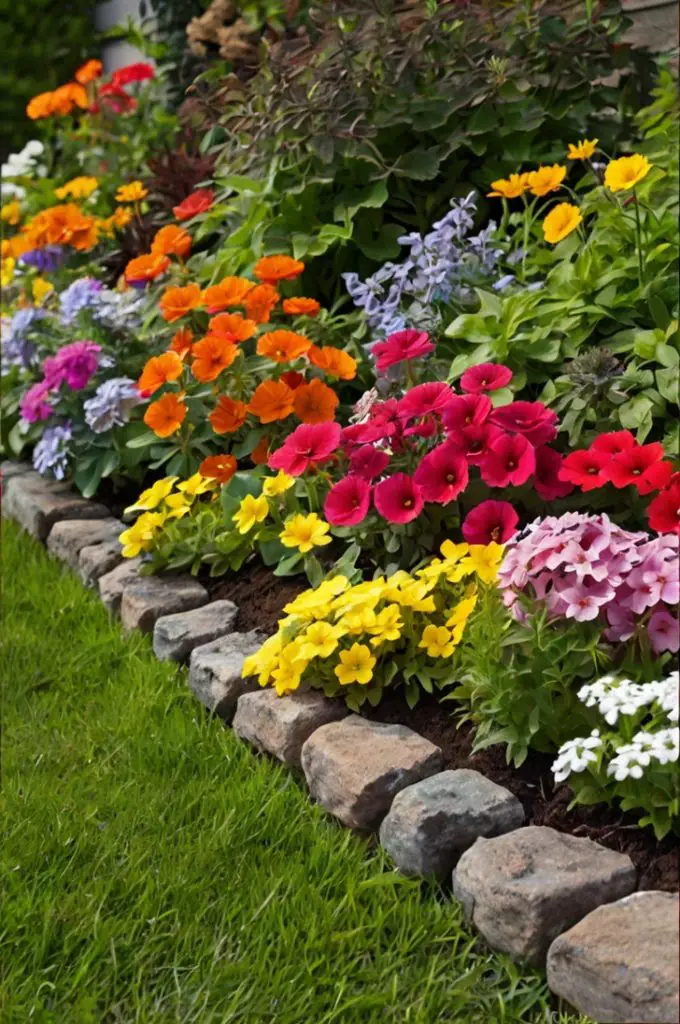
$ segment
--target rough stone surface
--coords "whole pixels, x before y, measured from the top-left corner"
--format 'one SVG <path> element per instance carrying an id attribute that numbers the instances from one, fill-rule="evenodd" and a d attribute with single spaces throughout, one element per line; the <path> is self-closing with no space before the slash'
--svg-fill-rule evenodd
<path id="1" fill-rule="evenodd" d="M 99 578 L 98 582 L 99 594 L 103 604 L 112 612 L 119 612 L 123 593 L 125 588 L 140 579 L 139 573 L 142 563 L 141 557 L 126 559 L 120 564 Z"/>
<path id="2" fill-rule="evenodd" d="M 120 607 L 121 620 L 125 630 L 138 629 L 143 632 L 151 632 L 156 622 L 160 617 L 200 607 L 208 602 L 208 594 L 204 587 L 189 575 L 140 577 L 124 586 Z"/>
<path id="3" fill-rule="evenodd" d="M 238 613 L 237 605 L 228 600 L 219 600 L 192 610 L 161 617 L 156 621 L 153 632 L 153 647 L 156 657 L 160 660 L 185 661 L 195 647 L 207 643 L 231 632 Z"/>
<path id="4" fill-rule="evenodd" d="M 520 827 L 525 819 L 521 803 L 512 793 L 473 770 L 461 769 L 441 772 L 404 789 L 396 795 L 391 807 L 380 828 L 380 841 L 402 873 L 409 875 L 435 875 L 441 879 L 450 873 L 460 853 L 471 846 L 478 837 L 496 836 Z"/>
<path id="5" fill-rule="evenodd" d="M 643 891 L 598 908 L 553 942 L 548 953 L 547 967 L 549 988 L 585 1014 L 602 1024 L 621 1022 L 658 1022 L 669 1024 L 680 1021 L 679 974 L 680 952 L 678 911 L 678 894 L 658 891 Z"/>
<path id="6" fill-rule="evenodd" d="M 117 540 L 124 527 L 122 523 L 113 517 L 91 521 L 67 520 L 55 523 L 50 532 L 47 541 L 47 548 L 56 557 L 62 560 L 74 570 L 78 570 L 80 553 L 83 548 Z"/>
<path id="7" fill-rule="evenodd" d="M 315 732 L 305 744 L 302 751 L 302 766 L 312 795 L 324 808 L 350 827 L 360 829 L 376 829 L 386 814 L 396 793 L 426 777 L 440 771 L 443 759 L 440 749 L 407 727 L 373 722 L 351 714 L 342 721 L 324 726 Z"/>
<path id="8" fill-rule="evenodd" d="M 32 473 L 36 475 L 31 464 L 26 462 L 18 462 L 11 460 L 4 460 L 0 466 L 0 474 L 4 483 L 15 476 L 24 475 L 28 473 Z"/>
<path id="9" fill-rule="evenodd" d="M 68 484 L 44 479 L 38 473 L 27 473 L 16 475 L 7 480 L 4 486 L 2 500 L 2 515 L 16 520 L 23 529 L 42 541 L 46 540 L 53 525 L 60 520 L 86 520 L 107 518 L 111 515 L 104 506 L 92 501 L 88 501 L 71 491 Z"/>
<path id="10" fill-rule="evenodd" d="M 543 964 L 550 942 L 601 904 L 614 901 L 632 893 L 637 885 L 635 869 L 627 856 L 607 849 L 590 840 L 560 833 L 548 827 L 528 826 L 495 838 L 481 838 L 461 856 L 453 876 L 455 896 L 462 902 L 466 915 L 478 929 L 491 947 L 536 965 Z"/>
<path id="11" fill-rule="evenodd" d="M 99 578 L 108 573 L 123 561 L 121 543 L 117 539 L 83 547 L 79 553 L 78 570 L 82 582 L 87 586 L 92 587 L 96 586 Z"/>
<path id="12" fill-rule="evenodd" d="M 266 634 L 254 630 L 246 633 L 233 633 L 198 647 L 192 651 L 189 670 L 189 684 L 194 693 L 211 712 L 220 716 L 226 721 L 231 721 L 235 712 L 237 699 L 244 693 L 260 689 L 256 677 L 241 678 L 244 659 L 257 651 L 266 638 Z"/>
<path id="13" fill-rule="evenodd" d="M 299 767 L 302 746 L 313 733 L 321 727 L 344 717 L 349 713 L 343 703 L 326 698 L 323 694 L 313 691 L 294 693 L 280 698 L 273 689 L 262 689 L 256 692 L 248 692 L 239 697 L 233 721 L 233 728 L 238 735 L 261 751 L 267 752 L 286 764 Z"/>

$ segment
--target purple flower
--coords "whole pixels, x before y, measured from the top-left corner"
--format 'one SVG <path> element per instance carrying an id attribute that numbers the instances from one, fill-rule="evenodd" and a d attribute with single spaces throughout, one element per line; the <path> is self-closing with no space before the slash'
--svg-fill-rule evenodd
<path id="1" fill-rule="evenodd" d="M 52 413 L 53 409 L 50 403 L 46 401 L 46 397 L 49 393 L 49 386 L 44 380 L 31 386 L 25 393 L 20 401 L 20 408 L 22 417 L 26 422 L 31 423 L 48 419 Z"/>
<path id="2" fill-rule="evenodd" d="M 103 383 L 97 388 L 94 396 L 84 402 L 85 419 L 88 426 L 96 433 L 102 433 L 114 427 L 123 425 L 128 421 L 131 410 L 143 401 L 133 379 L 123 378 L 111 378 Z"/>
<path id="3" fill-rule="evenodd" d="M 30 336 L 35 323 L 44 318 L 45 312 L 40 308 L 29 306 L 18 310 L 8 321 L 3 318 L 2 327 L 2 373 L 6 373 L 11 366 L 18 365 L 23 369 L 27 369 L 35 362 L 36 352 L 36 347 Z"/>
<path id="4" fill-rule="evenodd" d="M 47 245 L 42 248 L 30 250 L 22 254 L 19 260 L 20 263 L 34 268 L 41 273 L 50 273 L 57 269 L 65 259 L 65 251 L 63 247 L 59 245 Z"/>
<path id="5" fill-rule="evenodd" d="M 54 357 L 49 357 L 44 361 L 43 368 L 44 375 L 50 389 L 58 389 L 62 382 L 66 383 L 71 390 L 80 390 L 86 386 L 98 367 L 99 363 L 98 355 L 101 351 L 101 346 L 91 341 L 77 341 L 61 348 Z"/>
<path id="6" fill-rule="evenodd" d="M 42 476 L 51 473 L 58 481 L 65 478 L 70 450 L 68 444 L 72 436 L 71 423 L 68 422 L 60 426 L 46 428 L 41 439 L 36 446 L 33 453 L 33 466 Z"/>
<path id="7" fill-rule="evenodd" d="M 93 278 L 86 277 L 75 281 L 59 295 L 62 323 L 67 325 L 73 322 L 81 311 L 96 305 L 99 293 L 103 287 L 103 283 Z"/>

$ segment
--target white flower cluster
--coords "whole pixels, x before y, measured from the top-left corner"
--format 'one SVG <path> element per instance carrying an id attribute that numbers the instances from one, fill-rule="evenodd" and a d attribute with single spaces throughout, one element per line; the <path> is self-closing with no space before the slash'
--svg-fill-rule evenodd
<path id="1" fill-rule="evenodd" d="M 7 179 L 44 173 L 44 168 L 36 166 L 36 161 L 44 152 L 44 144 L 37 140 L 30 140 L 19 153 L 13 153 L 9 155 L 6 162 L 1 165 L 0 172 L 2 180 L 0 187 L 0 194 L 3 198 L 11 196 L 22 198 L 25 193 L 25 189 L 19 185 Z"/>

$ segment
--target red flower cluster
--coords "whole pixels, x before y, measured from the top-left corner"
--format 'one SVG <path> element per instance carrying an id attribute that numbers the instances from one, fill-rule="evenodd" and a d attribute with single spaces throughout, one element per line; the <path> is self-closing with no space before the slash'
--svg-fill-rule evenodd
<path id="1" fill-rule="evenodd" d="M 90 113 L 98 113 L 103 106 L 116 114 L 127 113 L 137 108 L 137 101 L 135 97 L 126 92 L 125 87 L 136 82 L 141 82 L 155 78 L 155 70 L 151 64 L 139 62 L 121 67 L 112 73 L 110 81 L 101 85 L 98 89 L 96 101 L 90 107 Z"/>

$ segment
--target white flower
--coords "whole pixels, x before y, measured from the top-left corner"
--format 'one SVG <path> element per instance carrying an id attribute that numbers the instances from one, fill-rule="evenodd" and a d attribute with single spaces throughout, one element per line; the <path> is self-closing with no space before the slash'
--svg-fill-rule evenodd
<path id="1" fill-rule="evenodd" d="M 642 707 L 652 702 L 655 695 L 644 687 L 634 683 L 630 680 L 621 680 L 617 687 L 612 687 L 601 699 L 598 704 L 598 709 L 609 725 L 613 725 L 617 722 L 619 715 L 632 715 Z"/>
<path id="2" fill-rule="evenodd" d="M 589 764 L 597 761 L 597 756 L 594 751 L 602 747 L 602 741 L 599 736 L 599 730 L 594 730 L 589 737 L 579 738 L 568 741 L 560 747 L 557 757 L 552 766 L 552 770 L 556 782 L 564 781 L 570 774 L 580 772 L 586 769 Z"/>
<path id="3" fill-rule="evenodd" d="M 610 762 L 607 769 L 607 773 L 614 776 L 617 781 L 624 781 L 628 778 L 640 779 L 643 775 L 643 769 L 650 764 L 650 755 L 648 751 L 642 750 L 636 743 L 623 745 L 618 748 L 616 755 Z"/>
<path id="4" fill-rule="evenodd" d="M 674 729 L 665 729 L 653 734 L 648 734 L 646 738 L 648 744 L 647 748 L 652 758 L 658 761 L 662 764 L 667 764 L 680 760 L 680 730 L 676 728 Z M 634 738 L 635 743 L 644 734 L 638 734 Z"/>

